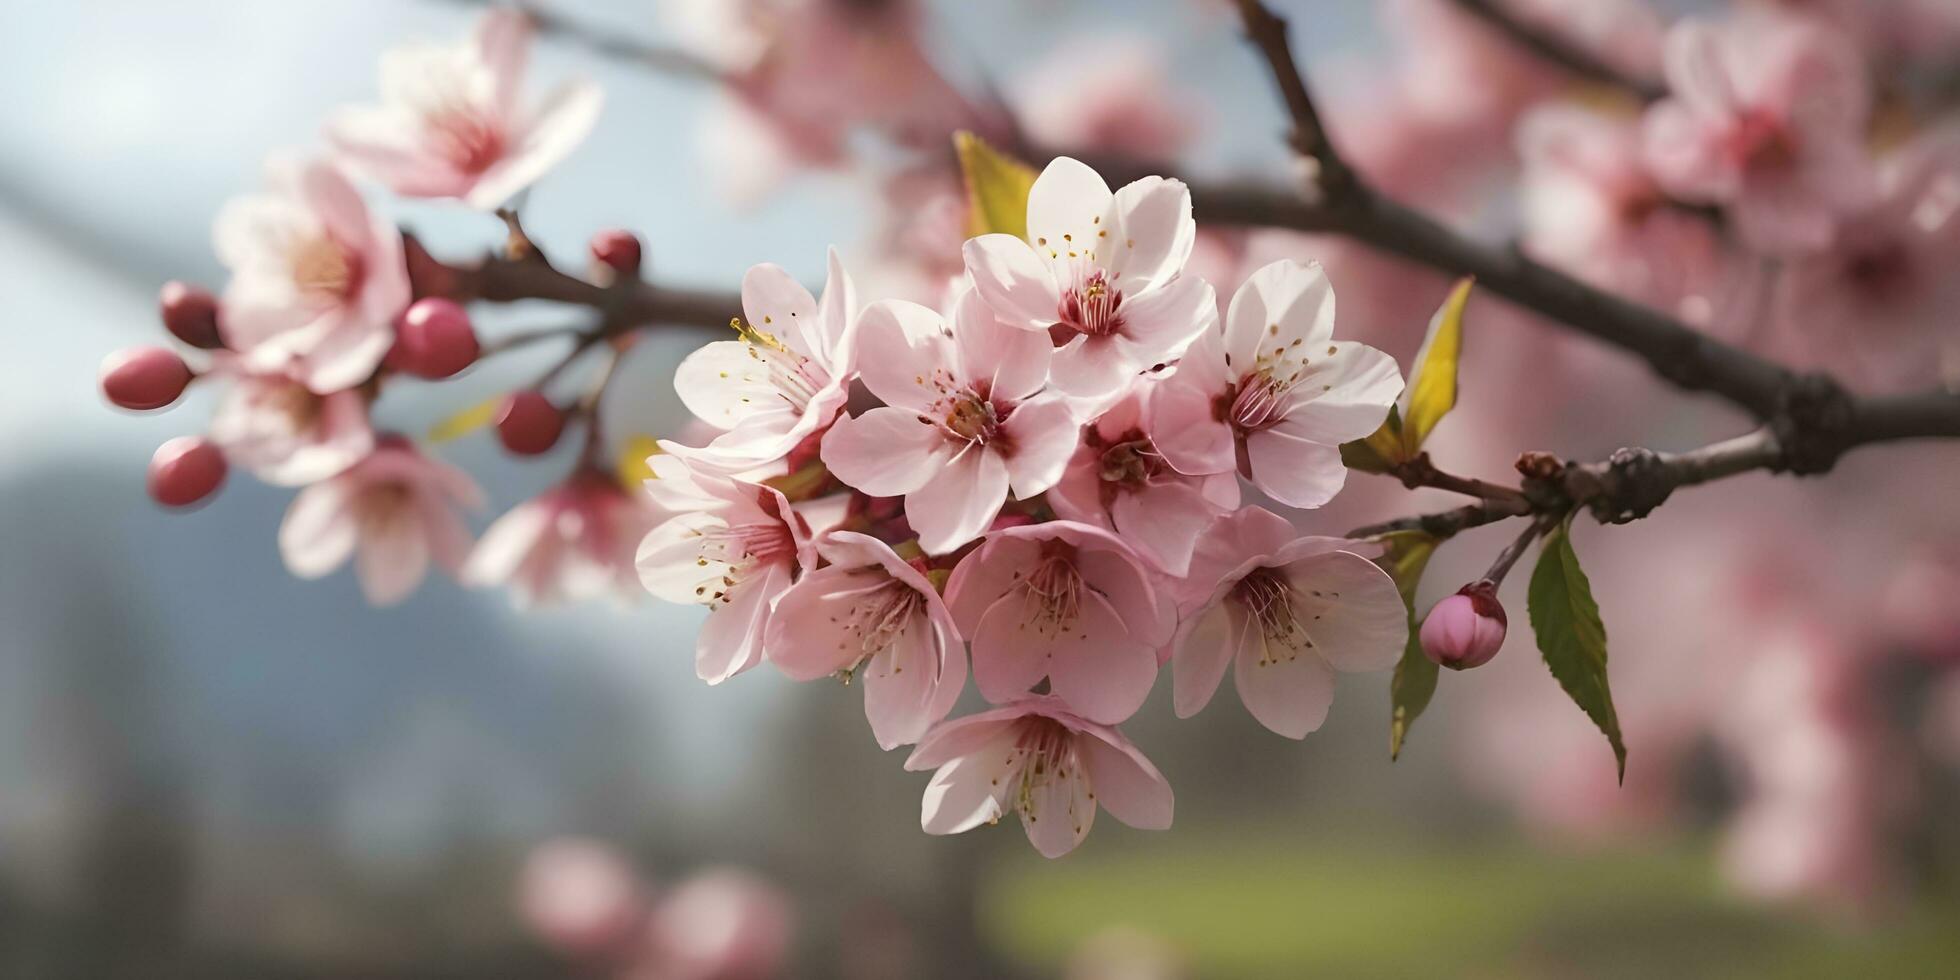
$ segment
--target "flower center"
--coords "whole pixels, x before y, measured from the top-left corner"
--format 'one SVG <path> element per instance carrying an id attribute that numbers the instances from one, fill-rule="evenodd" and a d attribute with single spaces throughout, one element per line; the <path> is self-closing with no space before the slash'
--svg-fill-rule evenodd
<path id="1" fill-rule="evenodd" d="M 1044 542 L 1039 563 L 1024 581 L 1024 625 L 1032 624 L 1040 633 L 1052 636 L 1070 629 L 1078 620 L 1085 584 L 1074 562 L 1075 548 L 1061 541 Z"/>
<path id="2" fill-rule="evenodd" d="M 1065 726 L 1051 718 L 1029 715 L 1020 722 L 1014 746 L 1008 758 L 1009 766 L 1019 765 L 1019 782 L 1013 807 L 1032 823 L 1040 817 L 1035 807 L 1036 790 L 1060 780 L 1070 779 L 1081 764 L 1073 735 Z M 1070 794 L 1068 811 L 1046 814 L 1050 819 L 1067 818 L 1079 826 L 1083 816 L 1074 812 L 1074 797 Z"/>
<path id="3" fill-rule="evenodd" d="M 1103 450 L 1099 458 L 1099 477 L 1104 483 L 1115 484 L 1127 489 L 1139 489 L 1161 469 L 1161 458 L 1150 441 L 1139 433 L 1127 433 L 1125 439 Z"/>
<path id="4" fill-rule="evenodd" d="M 394 535 L 406 530 L 405 524 L 412 511 L 413 493 L 406 484 L 395 482 L 374 484 L 361 492 L 354 505 L 354 517 L 363 537 Z"/>
<path id="5" fill-rule="evenodd" d="M 924 609 L 924 598 L 917 590 L 894 578 L 888 578 L 886 582 L 863 594 L 852 608 L 848 620 L 841 625 L 847 636 L 856 638 L 860 663 L 890 648 L 904 631 Z M 903 668 L 895 663 L 891 669 L 895 673 Z"/>
<path id="6" fill-rule="evenodd" d="M 998 434 L 1001 421 L 1000 414 L 992 402 L 971 391 L 966 391 L 954 396 L 943 420 L 947 430 L 957 438 L 983 446 L 994 440 Z"/>
<path id="7" fill-rule="evenodd" d="M 1263 666 L 1283 659 L 1289 661 L 1313 644 L 1299 623 L 1295 602 L 1297 596 L 1292 586 L 1276 568 L 1261 567 L 1253 570 L 1234 585 L 1229 597 L 1253 616 L 1267 641 L 1262 647 L 1259 663 Z"/>
<path id="8" fill-rule="evenodd" d="M 1247 374 L 1241 379 L 1227 411 L 1227 418 L 1233 426 L 1243 432 L 1259 431 L 1277 423 L 1285 417 L 1287 406 L 1286 395 L 1292 387 L 1291 380 L 1281 380 L 1267 370 L 1259 370 Z"/>
<path id="9" fill-rule="evenodd" d="M 698 602 L 708 605 L 727 604 L 732 590 L 757 569 L 793 560 L 796 553 L 796 542 L 789 525 L 778 517 L 770 520 L 718 527 L 702 527 L 692 533 L 700 539 L 696 562 L 706 576 L 694 590 Z M 764 491 L 761 496 L 764 509 L 774 515 L 773 496 Z"/>
<path id="10" fill-rule="evenodd" d="M 737 318 L 730 320 L 730 325 L 747 345 L 747 354 L 764 370 L 767 381 L 794 412 L 803 413 L 815 396 L 829 384 L 830 376 L 813 359 L 792 349 L 772 334 Z"/>
<path id="11" fill-rule="evenodd" d="M 1777 172 L 1789 169 L 1796 163 L 1798 149 L 1793 134 L 1776 118 L 1764 112 L 1751 112 L 1742 117 L 1732 137 L 1733 151 L 1742 162 L 1745 169 L 1758 172 Z"/>
<path id="12" fill-rule="evenodd" d="M 1123 294 L 1109 282 L 1105 272 L 1097 268 L 1081 284 L 1070 288 L 1063 293 L 1058 309 L 1058 325 L 1080 334 L 1096 337 L 1108 336 L 1119 332 L 1125 323 L 1120 310 Z"/>
<path id="13" fill-rule="evenodd" d="M 1904 290 L 1911 279 L 1912 264 L 1906 249 L 1897 242 L 1888 242 L 1853 254 L 1845 262 L 1842 273 L 1853 287 L 1874 301 L 1886 299 Z"/>
<path id="14" fill-rule="evenodd" d="M 298 244 L 289 254 L 289 265 L 293 282 L 303 294 L 338 302 L 351 297 L 358 288 L 362 273 L 360 258 L 330 236 L 323 234 Z"/>

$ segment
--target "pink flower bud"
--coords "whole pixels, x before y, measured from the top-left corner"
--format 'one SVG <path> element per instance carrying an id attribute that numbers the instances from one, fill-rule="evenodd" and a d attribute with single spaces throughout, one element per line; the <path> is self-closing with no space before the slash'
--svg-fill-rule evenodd
<path id="1" fill-rule="evenodd" d="M 202 288 L 179 281 L 165 283 L 160 292 L 160 308 L 162 320 L 169 332 L 188 345 L 202 349 L 217 349 L 224 346 L 218 323 L 218 302 L 210 292 Z"/>
<path id="2" fill-rule="evenodd" d="M 564 414 L 538 391 L 520 391 L 506 398 L 498 413 L 496 424 L 500 440 L 509 451 L 521 455 L 536 455 L 546 452 L 555 445 L 564 427 Z"/>
<path id="3" fill-rule="evenodd" d="M 1499 651 L 1506 636 L 1507 616 L 1496 596 L 1495 585 L 1487 580 L 1479 580 L 1463 587 L 1458 593 L 1442 600 L 1431 609 L 1421 628 L 1420 639 L 1425 655 L 1435 664 L 1457 670 L 1478 667 L 1490 661 Z"/>
<path id="4" fill-rule="evenodd" d="M 161 347 L 134 347 L 112 352 L 101 364 L 100 383 L 105 397 L 118 407 L 139 412 L 167 407 L 180 397 L 194 376 L 178 354 Z"/>
<path id="5" fill-rule="evenodd" d="M 638 238 L 631 233 L 620 229 L 610 229 L 595 234 L 590 243 L 590 251 L 595 260 L 621 277 L 637 277 L 642 263 L 642 246 Z"/>
<path id="6" fill-rule="evenodd" d="M 200 437 L 178 437 L 164 443 L 155 453 L 149 467 L 147 481 L 149 494 L 158 502 L 169 507 L 182 508 L 198 503 L 213 494 L 222 485 L 229 467 L 222 453 L 214 444 Z"/>
<path id="7" fill-rule="evenodd" d="M 415 301 L 402 316 L 397 325 L 397 341 L 389 356 L 389 365 L 416 376 L 433 380 L 451 377 L 474 363 L 479 356 L 480 346 L 467 312 L 458 304 L 446 298 L 431 297 Z"/>

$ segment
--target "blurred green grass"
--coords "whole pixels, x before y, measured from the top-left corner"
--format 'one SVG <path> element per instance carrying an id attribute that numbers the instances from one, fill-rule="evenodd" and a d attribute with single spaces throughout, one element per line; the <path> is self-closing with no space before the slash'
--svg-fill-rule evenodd
<path id="1" fill-rule="evenodd" d="M 1398 839 L 1364 829 L 1331 834 L 1302 829 L 1248 833 L 1224 841 L 1164 840 L 1102 856 L 1093 847 L 1062 862 L 1020 861 L 1001 869 L 985 883 L 980 928 L 996 948 L 1040 975 L 1054 975 L 1081 940 L 1108 928 L 1131 928 L 1161 939 L 1184 954 L 1195 977 L 1216 980 L 1316 977 L 1727 978 L 1960 977 L 1960 905 L 1948 900 L 1899 910 L 1869 926 L 1854 926 L 1800 909 L 1755 904 L 1726 892 L 1706 847 L 1690 842 L 1579 852 L 1504 838 L 1468 841 Z"/>

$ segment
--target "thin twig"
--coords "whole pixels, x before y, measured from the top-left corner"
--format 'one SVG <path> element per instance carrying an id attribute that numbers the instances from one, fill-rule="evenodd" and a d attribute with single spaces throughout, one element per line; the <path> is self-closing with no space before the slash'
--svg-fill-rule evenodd
<path id="1" fill-rule="evenodd" d="M 1455 0 L 1456 5 L 1466 13 L 1481 20 L 1542 60 L 1558 66 L 1577 77 L 1627 91 L 1644 102 L 1653 102 L 1667 95 L 1665 88 L 1653 80 L 1636 77 L 1603 61 L 1596 54 L 1561 34 L 1518 19 L 1496 0 Z"/>

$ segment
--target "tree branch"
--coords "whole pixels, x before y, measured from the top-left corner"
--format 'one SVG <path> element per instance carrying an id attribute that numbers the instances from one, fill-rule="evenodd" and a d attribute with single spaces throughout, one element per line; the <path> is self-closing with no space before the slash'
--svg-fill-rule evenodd
<path id="1" fill-rule="evenodd" d="M 1503 34 L 1542 60 L 1558 66 L 1579 78 L 1625 90 L 1645 102 L 1653 102 L 1665 96 L 1665 88 L 1653 80 L 1638 78 L 1606 63 L 1593 52 L 1558 33 L 1519 20 L 1497 0 L 1453 0 L 1459 8 Z"/>

